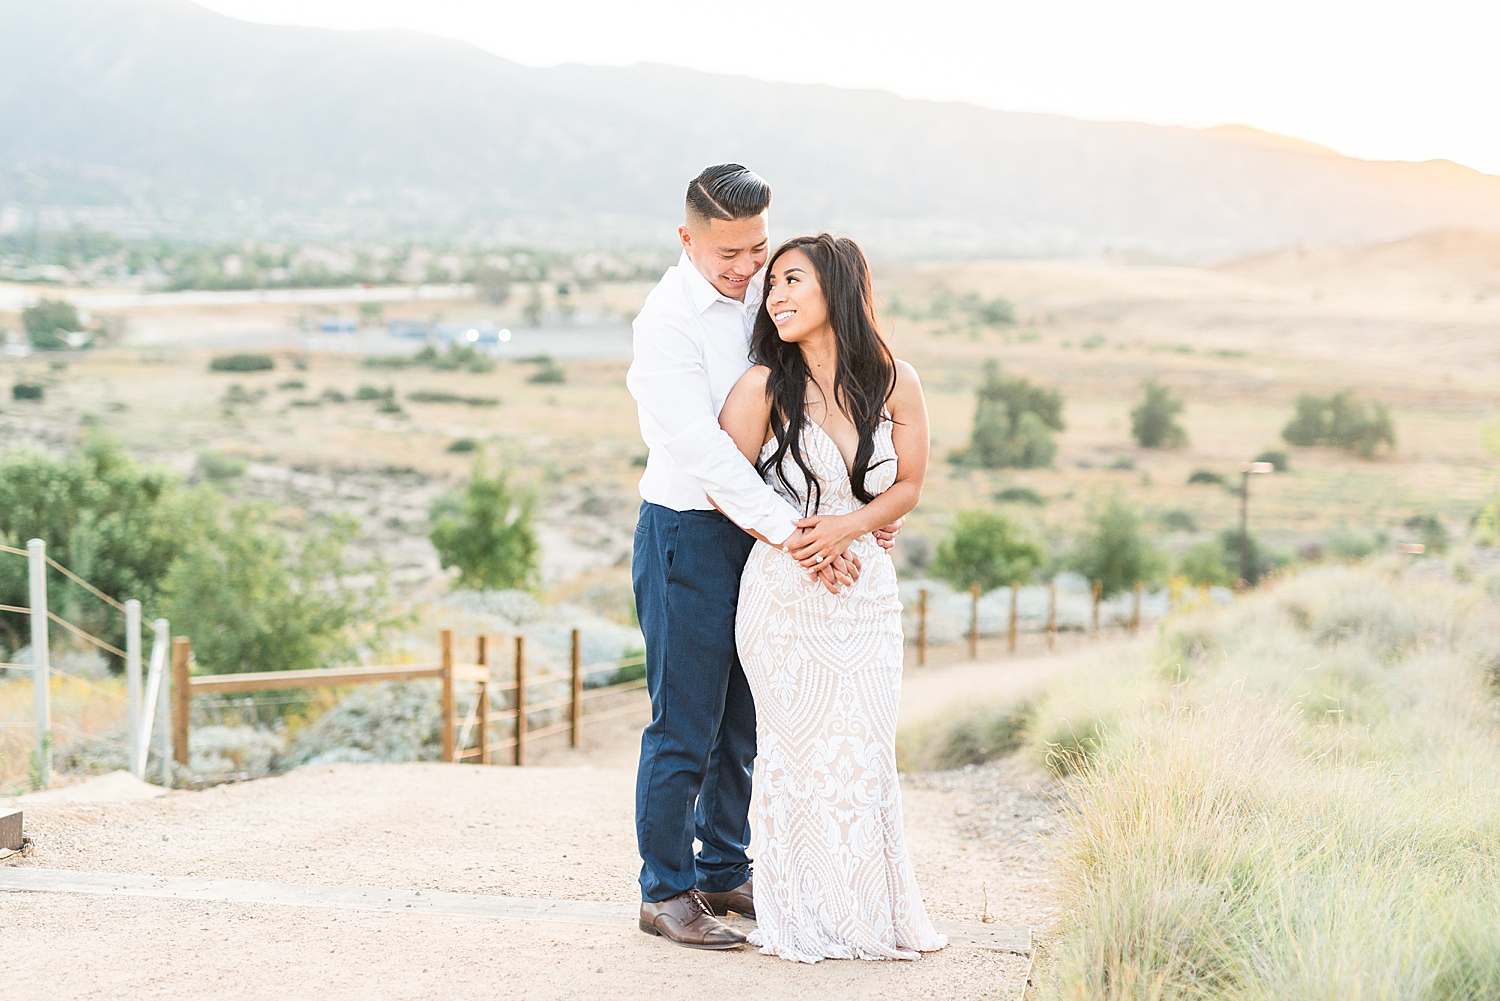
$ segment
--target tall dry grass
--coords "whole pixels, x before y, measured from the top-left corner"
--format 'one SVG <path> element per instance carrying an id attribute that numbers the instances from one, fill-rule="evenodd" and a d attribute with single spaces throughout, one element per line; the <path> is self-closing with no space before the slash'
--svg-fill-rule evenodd
<path id="1" fill-rule="evenodd" d="M 101 758 L 123 768 L 126 718 L 125 685 L 123 678 L 84 679 L 86 683 L 54 674 L 49 685 L 53 728 L 52 753 L 54 770 L 67 764 L 60 758 Z M 35 765 L 34 690 L 29 673 L 11 672 L 0 679 L 0 796 L 18 794 L 30 790 Z"/>
<path id="2" fill-rule="evenodd" d="M 1228 1001 L 1338 1001 L 1500 998 L 1500 737 L 1496 682 L 1500 667 L 1500 603 L 1481 586 L 1402 581 L 1395 567 L 1316 569 L 1220 612 L 1169 622 L 1151 650 L 1081 668 L 996 724 L 1016 746 L 1067 777 L 1077 813 L 1058 851 L 1063 926 L 1041 973 L 1040 996 L 1055 999 L 1224 999 Z M 949 735 L 982 727 L 983 716 L 955 722 Z"/>

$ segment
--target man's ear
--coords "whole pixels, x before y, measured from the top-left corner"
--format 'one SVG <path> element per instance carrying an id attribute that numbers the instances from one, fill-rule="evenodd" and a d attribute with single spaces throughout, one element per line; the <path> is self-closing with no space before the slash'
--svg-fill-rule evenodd
<path id="1" fill-rule="evenodd" d="M 691 232 L 688 226 L 682 224 L 678 229 L 680 241 L 685 252 L 691 252 Z"/>

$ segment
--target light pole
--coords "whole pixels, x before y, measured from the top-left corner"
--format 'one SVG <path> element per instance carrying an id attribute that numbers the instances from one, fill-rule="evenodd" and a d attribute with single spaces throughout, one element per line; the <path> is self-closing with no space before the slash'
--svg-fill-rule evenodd
<path id="1" fill-rule="evenodd" d="M 1249 582 L 1248 510 L 1249 484 L 1251 474 L 1268 474 L 1274 472 L 1275 466 L 1269 462 L 1247 462 L 1242 464 L 1241 516 L 1239 580 L 1247 586 Z"/>

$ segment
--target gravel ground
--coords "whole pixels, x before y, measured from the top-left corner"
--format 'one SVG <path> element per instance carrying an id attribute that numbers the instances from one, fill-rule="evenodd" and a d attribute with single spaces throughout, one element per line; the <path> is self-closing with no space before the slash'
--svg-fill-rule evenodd
<path id="1" fill-rule="evenodd" d="M 745 951 L 726 955 L 682 950 L 627 929 L 220 903 L 13 893 L 0 898 L 6 932 L 0 968 L 6 998 L 218 997 L 223 998 L 351 997 L 652 998 L 726 990 L 747 998 L 813 998 L 833 991 L 850 998 L 1018 998 L 1026 964 L 1022 957 L 958 947 L 906 964 L 828 962 L 808 968 Z M 594 731 L 584 751 L 553 747 L 526 769 L 417 763 L 307 767 L 278 777 L 146 800 L 24 803 L 33 853 L 14 862 L 30 867 L 401 888 L 563 899 L 630 901 L 637 899 L 633 811 L 634 755 L 640 721 L 628 720 Z M 908 841 L 931 915 L 941 921 L 980 922 L 1043 927 L 1051 921 L 1046 878 L 1047 838 L 1061 829 L 1061 815 L 1046 779 L 1004 761 L 956 772 L 909 776 L 903 781 Z M 945 682 L 935 671 L 922 684 Z"/>

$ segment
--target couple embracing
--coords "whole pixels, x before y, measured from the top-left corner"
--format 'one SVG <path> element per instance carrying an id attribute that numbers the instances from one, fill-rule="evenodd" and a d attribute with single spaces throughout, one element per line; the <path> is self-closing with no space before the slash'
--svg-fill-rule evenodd
<path id="1" fill-rule="evenodd" d="M 825 958 L 911 959 L 946 946 L 928 918 L 904 843 L 894 745 L 903 651 L 897 580 L 887 548 L 921 494 L 929 451 L 926 409 L 916 372 L 892 356 L 878 330 L 868 263 L 854 241 L 824 235 L 788 240 L 771 253 L 768 236 L 769 185 L 737 163 L 708 167 L 688 185 L 682 257 L 654 289 L 634 323 L 634 359 L 627 377 L 649 453 L 634 544 L 633 584 L 646 650 L 652 720 L 643 735 L 636 794 L 643 930 L 689 947 L 723 949 L 749 944 L 786 959 L 812 963 Z M 758 847 L 752 880 L 750 858 L 752 769 L 758 753 L 761 769 L 753 810 Z M 718 918 L 732 912 L 757 919 L 748 938 Z"/>

